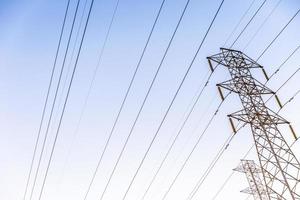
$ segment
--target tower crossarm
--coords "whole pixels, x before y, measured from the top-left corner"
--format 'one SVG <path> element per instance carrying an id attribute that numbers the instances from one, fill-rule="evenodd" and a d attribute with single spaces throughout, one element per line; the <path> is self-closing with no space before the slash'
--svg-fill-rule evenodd
<path id="1" fill-rule="evenodd" d="M 230 115 L 231 117 L 250 124 L 263 176 L 263 180 L 267 190 L 267 195 L 270 200 L 300 200 L 300 166 L 299 162 L 282 135 L 278 127 L 279 124 L 288 123 L 288 121 L 281 117 L 266 106 L 262 96 L 266 94 L 274 94 L 274 92 L 258 81 L 251 75 L 251 69 L 256 68 L 261 68 L 263 67 L 240 51 L 221 48 L 221 53 L 208 57 L 210 63 L 215 62 L 226 67 L 230 73 L 231 79 L 218 85 L 233 92 L 237 93 L 242 104 L 243 109 Z"/>
<path id="2" fill-rule="evenodd" d="M 241 192 L 253 195 L 253 198 L 256 200 L 269 200 L 265 186 L 262 181 L 260 176 L 261 174 L 261 170 L 259 166 L 257 166 L 253 160 L 241 160 L 241 162 L 239 166 L 235 169 L 233 170 L 245 173 L 249 186 L 249 187 L 241 191 Z"/>

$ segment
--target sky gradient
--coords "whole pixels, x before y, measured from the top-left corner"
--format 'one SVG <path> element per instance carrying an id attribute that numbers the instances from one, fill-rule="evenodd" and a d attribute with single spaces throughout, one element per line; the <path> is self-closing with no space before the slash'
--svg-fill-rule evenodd
<path id="1" fill-rule="evenodd" d="M 82 119 L 79 119 L 98 58 L 116 1 L 112 0 L 95 0 L 94 6 L 66 110 L 42 200 L 82 200 L 102 149 L 121 103 L 161 2 L 160 0 L 121 0 L 116 15 Z M 0 128 L 0 199 L 11 200 L 22 199 L 44 101 L 52 67 L 64 12 L 67 0 L 30 0 L 26 1 L 0 0 L 0 117 L 1 121 Z M 168 53 L 123 157 L 104 198 L 106 200 L 117 200 L 122 197 L 176 90 L 221 1 L 217 0 L 191 0 L 189 6 Z M 209 71 L 206 57 L 218 52 L 252 1 L 225 0 L 224 4 L 158 136 L 141 170 L 126 199 L 135 200 L 140 199 L 179 128 L 195 94 L 203 86 L 206 75 Z M 98 200 L 153 77 L 184 6 L 186 0 L 166 0 L 165 4 L 139 70 L 115 131 L 87 200 Z M 229 75 L 224 67 L 219 67 L 214 74 L 164 166 L 149 193 L 146 199 L 160 200 L 213 113 L 220 101 L 215 85 L 228 79 Z M 232 133 L 226 115 L 240 109 L 241 105 L 236 95 L 230 95 L 220 110 L 213 123 L 204 136 L 187 166 L 166 199 L 185 199 L 205 170 L 225 140 Z M 282 0 L 278 7 L 246 49 L 245 46 L 274 7 L 278 1 L 268 0 L 262 9 L 237 42 L 234 48 L 242 50 L 255 60 L 300 7 L 300 2 L 296 0 Z M 194 199 L 211 199 L 217 190 L 253 143 L 250 129 L 247 125 L 243 130 L 238 133 Z M 286 58 L 300 43 L 300 15 L 294 20 L 259 61 L 269 74 L 273 73 Z M 240 200 L 248 196 L 238 192 L 247 187 L 246 177 L 242 174 L 235 174 L 218 199 Z M 300 65 L 300 51 L 298 51 L 271 80 L 268 86 L 275 91 Z M 46 165 L 66 90 L 59 90 L 58 105 L 55 110 L 41 170 L 43 175 Z M 297 97 L 281 111 L 282 116 L 291 121 L 298 135 L 300 134 L 300 97 Z M 300 74 L 297 74 L 288 84 L 279 91 L 279 97 L 284 103 L 300 88 L 299 83 Z M 263 0 L 256 0 L 241 24 L 225 46 L 231 44 L 259 6 Z M 283 134 L 290 144 L 293 140 L 292 136 L 286 127 L 282 127 Z M 33 199 L 37 199 L 42 179 L 39 177 Z M 300 158 L 300 142 L 293 146 L 294 153 Z M 74 60 L 68 55 L 66 67 L 73 66 Z M 71 29 L 71 15 L 68 15 L 67 30 Z M 257 71 L 253 74 L 263 82 L 261 72 Z M 274 100 L 269 105 L 274 111 L 278 109 Z M 72 0 L 70 14 L 74 12 L 76 2 Z M 58 68 L 61 67 L 63 50 L 59 56 Z M 253 150 L 248 158 L 258 160 Z M 63 80 L 70 80 L 70 74 L 64 73 Z M 67 35 L 63 37 L 63 49 L 66 47 Z M 83 0 L 80 5 L 79 14 L 83 11 Z M 71 43 L 72 49 L 75 41 L 73 36 Z M 77 32 L 78 20 L 74 27 Z M 57 81 L 58 71 L 55 75 Z"/>

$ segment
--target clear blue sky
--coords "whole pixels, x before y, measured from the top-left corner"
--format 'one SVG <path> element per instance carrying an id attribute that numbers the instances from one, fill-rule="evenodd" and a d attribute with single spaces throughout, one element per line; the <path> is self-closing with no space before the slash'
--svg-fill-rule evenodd
<path id="1" fill-rule="evenodd" d="M 91 17 L 65 115 L 46 185 L 43 200 L 82 200 L 96 163 L 119 107 L 153 22 L 161 1 L 157 0 L 121 0 L 87 106 L 77 132 L 77 125 L 91 79 L 116 1 L 112 0 L 95 0 L 95 5 Z M 23 195 L 46 91 L 54 57 L 66 3 L 66 0 L 30 0 L 26 1 L 0 0 L 0 136 L 0 199 L 11 200 L 21 199 Z M 221 0 L 192 0 L 168 54 L 127 148 L 104 199 L 109 200 L 116 200 L 121 198 L 181 80 Z M 209 69 L 206 57 L 218 52 L 250 4 L 253 0 L 226 0 L 170 113 L 148 157 L 127 198 L 131 200 L 140 199 L 182 121 L 186 110 Z M 167 0 L 125 107 L 88 199 L 99 199 L 110 172 L 130 128 L 182 10 L 186 0 Z M 160 200 L 201 132 L 220 101 L 215 84 L 230 78 L 226 69 L 220 67 L 214 75 L 159 176 L 146 198 Z M 174 186 L 167 199 L 185 199 L 231 131 L 226 115 L 242 108 L 236 95 L 231 95 L 227 100 L 196 150 L 186 168 Z M 235 138 L 222 158 L 197 195 L 198 199 L 211 199 L 222 183 L 253 143 L 249 127 L 245 127 Z M 296 0 L 282 0 L 278 7 L 244 52 L 251 57 L 256 58 L 300 7 L 300 2 Z M 270 75 L 300 43 L 300 17 L 298 15 L 260 61 Z M 278 1 L 269 0 L 233 48 L 242 50 Z M 236 200 L 248 197 L 238 192 L 248 186 L 244 174 L 235 174 L 219 198 Z M 275 90 L 300 66 L 300 50 L 288 61 L 284 67 L 269 83 L 269 87 Z M 285 108 L 281 114 L 294 125 L 296 132 L 300 133 L 300 96 Z M 300 74 L 297 74 L 278 94 L 284 103 L 300 88 L 299 83 Z M 46 148 L 46 155 L 42 165 L 43 175 L 58 120 L 57 116 L 61 107 L 55 109 L 54 121 Z M 249 20 L 263 0 L 256 0 L 249 12 L 230 40 L 229 45 Z M 287 128 L 283 128 L 283 135 L 292 143 L 292 137 Z M 296 155 L 300 158 L 300 145 L 298 141 L 293 148 Z M 248 158 L 257 160 L 256 153 L 252 152 Z M 74 12 L 75 0 L 71 0 L 71 11 Z M 58 99 L 63 99 L 64 91 L 60 91 Z M 273 103 L 269 104 L 275 110 L 279 109 Z M 41 179 L 38 180 L 37 192 L 41 184 Z M 68 29 L 72 19 L 68 17 Z M 68 80 L 69 76 L 64 75 L 63 79 Z M 80 15 L 84 0 L 80 5 Z M 257 72 L 258 79 L 263 77 Z"/>

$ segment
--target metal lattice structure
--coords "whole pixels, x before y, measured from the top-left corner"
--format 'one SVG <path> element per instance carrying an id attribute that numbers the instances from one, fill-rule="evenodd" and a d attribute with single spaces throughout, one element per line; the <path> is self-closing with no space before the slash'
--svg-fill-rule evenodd
<path id="1" fill-rule="evenodd" d="M 249 187 L 241 191 L 241 192 L 245 193 L 250 194 L 253 196 L 254 200 L 268 200 L 268 197 L 267 192 L 265 186 L 262 181 L 261 176 L 261 172 L 262 172 L 260 167 L 256 165 L 254 161 L 252 160 L 241 160 L 241 161 L 240 165 L 236 168 L 233 170 L 243 173 L 245 173 L 249 186 Z"/>
<path id="2" fill-rule="evenodd" d="M 282 135 L 278 127 L 279 124 L 285 124 L 289 122 L 267 107 L 261 95 L 274 95 L 273 91 L 257 80 L 251 75 L 251 70 L 255 68 L 259 68 L 263 69 L 263 67 L 240 51 L 229 49 L 221 48 L 221 53 L 208 57 L 208 61 L 212 66 L 212 61 L 227 68 L 231 76 L 231 79 L 217 85 L 232 92 L 237 93 L 239 97 L 244 109 L 243 109 L 228 116 L 230 117 L 249 124 L 251 128 L 263 176 L 263 180 L 267 190 L 267 195 L 269 200 L 300 200 L 300 166 L 299 162 Z"/>

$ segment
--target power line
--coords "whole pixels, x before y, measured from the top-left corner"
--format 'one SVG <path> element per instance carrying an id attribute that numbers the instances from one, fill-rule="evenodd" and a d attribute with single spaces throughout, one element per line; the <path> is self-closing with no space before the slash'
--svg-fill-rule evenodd
<path id="1" fill-rule="evenodd" d="M 96 167 L 91 180 L 88 187 L 87 191 L 85 194 L 84 200 L 86 199 L 93 183 L 104 155 L 105 153 L 114 131 L 117 123 L 119 120 L 120 115 L 122 111 L 128 96 L 134 81 L 137 73 L 139 69 L 144 56 L 149 43 L 155 28 L 160 15 L 165 2 L 165 0 L 163 0 L 161 4 L 158 12 L 149 34 L 142 52 L 138 62 L 135 69 L 134 73 L 132 77 L 129 85 L 127 89 L 124 97 L 120 107 L 117 115 L 114 121 L 114 123 L 107 139 L 103 150 L 99 159 Z"/>
<path id="2" fill-rule="evenodd" d="M 232 140 L 234 136 L 234 134 L 231 134 L 226 140 L 225 142 L 220 149 L 209 166 L 199 180 L 196 184 L 192 191 L 189 195 L 187 199 L 187 200 L 191 200 L 195 195 L 198 191 L 200 187 L 201 187 L 205 180 L 208 176 L 212 170 L 223 154 L 227 148 L 226 148 L 230 143 Z"/>
<path id="3" fill-rule="evenodd" d="M 40 152 L 39 158 L 38 165 L 35 173 L 34 180 L 30 196 L 30 200 L 32 199 L 36 183 L 37 179 L 40 169 L 41 162 L 43 157 L 47 139 L 48 138 L 49 130 L 53 114 L 59 89 L 63 73 L 68 52 L 70 43 L 73 33 L 73 31 L 76 19 L 79 6 L 80 2 L 80 0 L 78 0 L 77 3 L 74 15 L 70 32 L 68 38 L 67 46 L 65 51 L 62 65 L 61 70 L 59 76 L 58 82 L 56 88 L 54 97 L 51 108 L 49 119 L 48 119 L 46 131 L 43 142 L 42 147 L 41 154 Z"/>
<path id="4" fill-rule="evenodd" d="M 223 189 L 229 180 L 226 180 L 231 178 L 234 172 L 232 173 L 231 173 L 229 177 L 226 179 L 225 183 L 224 183 L 216 194 L 214 198 L 213 199 L 213 200 L 216 199 L 219 194 Z M 292 101 L 296 95 L 298 95 L 299 92 L 300 94 L 300 90 L 298 91 L 284 104 L 283 105 L 278 111 L 277 113 L 288 103 Z M 292 76 L 291 76 L 278 88 L 276 92 L 278 92 L 292 77 L 300 70 L 298 69 L 297 71 L 292 74 Z M 244 157 L 243 160 L 248 155 L 250 151 L 253 147 L 253 145 L 251 148 Z M 202 178 L 202 182 L 201 182 L 199 187 L 198 185 L 198 189 L 199 189 L 201 185 L 204 181 L 205 179 Z M 285 62 L 286 64 L 286 59 L 280 66 L 282 67 Z M 271 99 L 269 98 L 266 102 L 267 102 Z M 207 174 L 205 178 L 209 175 Z M 192 196 L 190 199 L 192 199 L 193 195 Z M 247 124 L 242 125 L 244 126 Z M 264 84 L 265 85 L 267 82 Z M 194 194 L 196 193 L 195 191 Z M 215 163 L 216 165 L 216 162 Z"/>
<path id="5" fill-rule="evenodd" d="M 179 19 L 176 26 L 171 38 L 165 51 L 160 63 L 149 87 L 145 97 L 140 108 L 133 124 L 124 144 L 115 164 L 112 171 L 110 175 L 107 183 L 101 195 L 100 199 L 102 200 L 104 196 L 112 178 L 120 160 L 122 156 L 130 138 L 133 132 L 133 130 L 137 122 L 142 111 L 147 100 L 151 90 L 153 86 L 158 74 L 165 59 L 170 47 L 177 32 L 177 31 L 189 4 L 190 0 L 187 0 L 187 1 Z"/>
<path id="6" fill-rule="evenodd" d="M 66 79 L 65 77 L 64 82 L 62 88 L 62 93 L 64 92 L 66 88 L 66 84 L 68 79 L 68 75 L 70 74 L 71 67 L 75 52 L 76 48 L 76 45 L 78 40 L 84 17 L 84 13 L 85 14 L 88 1 L 89 0 L 85 0 L 82 13 L 81 15 L 79 24 L 75 39 L 71 54 L 70 59 L 67 70 L 66 75 Z M 60 182 L 63 178 L 65 173 L 66 165 L 67 165 L 69 156 L 70 156 L 72 147 L 77 134 L 79 130 L 79 125 L 78 122 L 74 132 L 71 144 L 67 151 L 67 155 L 65 160 L 63 166 L 62 174 L 60 178 Z M 60 108 L 63 100 L 63 95 L 61 95 L 59 101 L 58 108 Z M 58 111 L 55 117 L 55 121 L 57 121 L 59 113 Z M 59 184 L 57 184 L 58 186 L 59 188 Z"/>
<path id="7" fill-rule="evenodd" d="M 187 200 L 191 200 L 195 195 L 198 191 L 205 179 L 208 175 L 210 171 L 211 170 L 212 170 L 215 165 L 220 158 L 223 154 L 225 150 L 226 146 L 230 145 L 229 144 L 232 140 L 234 136 L 234 133 L 230 135 L 229 136 L 226 140 L 209 166 L 199 180 L 196 184 L 192 191 L 191 192 L 188 197 Z"/>
<path id="8" fill-rule="evenodd" d="M 216 193 L 212 199 L 212 200 L 216 200 L 217 198 L 229 182 L 231 178 L 232 178 L 236 171 L 232 171 L 232 173 L 226 178 L 224 182 Z M 248 156 L 252 149 L 253 149 L 254 145 L 251 146 L 251 147 L 243 157 L 242 159 L 244 159 Z M 296 139 L 290 146 L 292 147 L 296 142 Z M 276 113 L 278 114 L 282 109 L 281 107 Z M 251 196 L 249 196 L 245 199 L 247 199 Z"/>
<path id="9" fill-rule="evenodd" d="M 232 177 L 234 175 L 235 171 L 232 171 L 228 177 L 226 178 L 224 182 L 218 190 L 217 192 L 212 199 L 213 200 L 217 199 L 217 198 L 219 195 L 223 190 L 228 183 Z"/>
<path id="10" fill-rule="evenodd" d="M 191 155 L 193 153 L 191 153 L 185 161 L 182 167 L 171 184 L 171 185 L 168 189 L 166 193 L 164 195 L 163 200 L 165 199 L 170 190 L 173 186 L 176 181 L 176 180 L 181 173 L 185 166 Z M 243 33 L 254 18 L 261 9 L 265 3 L 267 1 L 265 0 L 256 11 L 254 15 L 252 16 L 250 20 L 247 24 L 243 29 L 232 45 L 233 46 L 234 44 Z M 197 141 L 196 146 L 197 146 L 201 139 L 203 135 L 206 131 L 206 128 L 202 134 L 201 133 L 200 140 Z M 208 123 L 207 129 L 208 127 L 212 121 L 211 119 Z M 218 110 L 219 110 L 220 106 L 217 109 L 217 110 L 215 114 L 215 116 Z M 192 152 L 195 150 L 193 148 Z M 223 101 L 222 101 L 220 105 L 221 105 Z M 213 117 L 212 120 L 214 117 L 213 115 Z M 195 145 L 194 147 L 196 148 Z"/>
<path id="11" fill-rule="evenodd" d="M 282 67 L 296 52 L 299 49 L 300 45 L 284 60 L 284 61 L 278 68 L 269 78 L 266 82 L 265 84 L 279 71 Z M 288 23 L 281 31 L 272 41 L 267 47 L 264 52 L 265 53 L 267 50 L 274 42 L 288 25 L 298 13 L 300 11 L 298 11 Z M 259 28 L 255 34 L 256 35 L 257 33 L 262 27 L 270 17 L 275 10 L 278 6 L 280 4 L 281 0 L 279 0 L 276 5 L 268 16 Z M 300 69 L 297 69 L 289 78 L 286 82 L 282 84 L 278 90 L 275 92 L 277 92 L 297 73 Z M 216 198 L 219 192 L 218 192 L 215 197 L 214 199 Z M 288 101 L 283 105 L 285 105 L 290 101 Z M 295 96 L 299 93 L 297 92 L 296 92 Z M 268 101 L 269 101 L 271 97 L 267 100 Z M 263 54 L 262 54 L 258 59 L 260 58 Z M 229 176 L 231 177 L 233 173 Z M 228 180 L 224 183 L 228 182 Z M 290 98 L 293 99 L 294 97 Z M 300 89 L 299 92 L 300 94 Z M 226 186 L 221 186 L 224 187 Z M 247 45 L 250 43 L 249 41 L 249 43 Z"/>
<path id="12" fill-rule="evenodd" d="M 171 184 L 165 193 L 162 199 L 163 200 L 167 197 L 168 194 L 171 190 L 173 186 L 177 180 L 179 176 L 185 167 L 191 156 L 197 147 L 201 140 L 204 135 L 212 123 L 214 119 L 219 111 L 220 108 L 224 102 L 224 99 L 218 106 L 216 110 L 211 117 L 208 122 L 204 129 L 198 138 L 195 144 L 194 144 L 192 149 L 185 160 L 180 169 L 173 180 Z M 224 98 L 225 99 L 228 95 Z"/>
<path id="13" fill-rule="evenodd" d="M 293 97 L 289 98 L 290 99 L 286 101 L 282 106 L 284 107 L 288 104 L 293 100 L 294 100 L 296 96 L 300 93 L 300 89 L 298 90 L 294 93 L 295 94 L 291 96 Z M 281 107 L 280 110 L 282 109 Z"/>
<path id="14" fill-rule="evenodd" d="M 232 171 L 232 173 L 227 177 L 225 181 L 221 186 L 217 192 L 212 199 L 212 200 L 216 200 L 219 195 L 223 190 L 225 187 L 229 182 L 231 178 L 232 178 L 236 171 Z M 244 160 L 248 155 L 249 155 L 251 151 L 254 147 L 254 145 L 251 146 L 251 147 L 246 153 L 243 157 Z"/>
<path id="15" fill-rule="evenodd" d="M 254 15 L 252 16 L 250 20 L 241 32 L 232 45 L 234 45 L 234 44 L 243 33 L 254 18 L 261 9 L 263 5 L 264 5 L 266 1 L 264 1 L 256 11 Z M 213 168 L 213 167 L 216 163 L 215 161 L 211 168 L 207 169 L 209 170 L 206 176 L 203 177 L 202 182 L 202 184 L 210 172 Z M 244 17 L 254 2 L 252 2 L 252 4 L 250 6 L 246 11 L 246 13 L 244 13 L 244 16 L 242 18 Z M 220 157 L 222 156 L 218 156 L 218 157 L 217 161 Z M 220 155 L 222 155 L 221 153 Z"/>
<path id="16" fill-rule="evenodd" d="M 256 60 L 256 62 L 259 60 L 272 45 L 277 39 L 284 31 L 288 26 L 294 19 L 298 14 L 299 14 L 300 10 L 299 8 L 298 10 L 287 23 L 280 31 L 276 36 L 270 43 L 263 51 L 258 57 Z"/>
<path id="17" fill-rule="evenodd" d="M 187 115 L 185 119 L 173 140 L 166 153 L 162 161 L 156 171 L 147 188 L 142 197 L 142 200 L 145 198 L 149 190 L 154 182 L 160 171 L 167 159 L 167 157 L 168 157 L 176 142 L 187 122 L 194 110 L 201 97 L 204 90 L 206 88 L 211 77 L 212 72 L 208 77 L 208 78 L 204 85 L 200 87 L 200 91 L 198 95 L 195 96 L 197 97 L 192 106 L 191 109 L 187 110 Z"/>
<path id="18" fill-rule="evenodd" d="M 299 44 L 284 61 L 277 69 L 278 70 L 275 70 L 269 77 L 270 80 L 275 74 L 277 74 L 280 70 L 292 56 L 299 50 L 300 46 Z"/>
<path id="19" fill-rule="evenodd" d="M 86 97 L 84 101 L 84 104 L 81 111 L 77 127 L 78 127 L 76 131 L 78 131 L 79 127 L 83 117 L 86 107 L 88 103 L 88 100 L 90 96 L 92 90 L 96 77 L 98 71 L 101 64 L 103 55 L 106 47 L 107 43 L 111 30 L 114 20 L 116 15 L 120 0 L 117 0 L 116 4 L 113 11 L 113 14 L 110 21 L 105 37 L 104 42 L 101 48 L 97 64 L 95 69 L 94 70 L 91 82 L 90 83 Z"/>
<path id="20" fill-rule="evenodd" d="M 105 37 L 104 42 L 101 48 L 97 64 L 94 70 L 93 74 L 88 90 L 87 94 L 85 98 L 83 106 L 80 113 L 79 120 L 77 123 L 76 129 L 75 130 L 75 134 L 77 135 L 86 107 L 88 103 L 88 100 L 90 96 L 96 77 L 98 71 L 101 64 L 103 54 L 105 50 L 106 46 L 111 30 L 116 14 L 119 4 L 120 0 L 117 0 L 116 4 L 114 8 L 112 17 L 111 17 L 107 31 Z M 90 188 L 90 186 L 88 190 L 87 194 L 89 192 Z M 70 147 L 71 149 L 72 147 L 72 146 Z M 73 143 L 71 144 L 73 145 Z M 85 198 L 86 200 L 86 197 Z"/>
<path id="21" fill-rule="evenodd" d="M 190 194 L 188 198 L 188 199 L 192 199 L 203 183 L 207 177 L 214 167 L 217 162 L 220 158 L 224 152 L 226 150 L 224 146 L 223 146 L 220 151 L 221 152 L 222 150 L 222 153 L 218 153 L 215 158 L 215 160 L 211 162 L 210 166 L 197 183 L 193 190 Z M 275 93 L 279 91 L 296 73 L 300 70 L 300 67 L 297 71 L 292 74 L 292 76 L 287 79 Z M 283 60 L 285 61 L 278 67 L 280 68 L 284 65 L 291 56 L 292 55 L 296 52 L 294 51 L 289 55 L 287 59 Z M 268 81 L 269 81 L 271 77 L 266 81 L 265 86 Z M 267 103 L 272 96 L 266 101 Z M 244 124 L 241 128 L 245 126 L 247 124 Z M 277 69 L 275 72 L 280 70 Z M 233 139 L 233 138 L 234 137 L 230 138 Z M 228 144 L 230 143 L 229 141 Z M 284 105 L 286 105 L 285 103 Z M 222 149 L 223 147 L 223 151 Z M 296 94 L 297 96 L 297 93 Z"/>
<path id="22" fill-rule="evenodd" d="M 279 66 L 271 75 L 264 84 L 264 86 L 269 82 L 272 77 L 274 77 L 287 62 L 298 50 L 299 50 L 300 46 L 299 44 L 288 56 Z M 272 97 L 276 95 L 281 88 L 285 86 L 290 79 L 291 79 L 299 72 L 300 68 L 300 67 L 293 73 L 292 73 L 288 79 L 273 93 L 275 94 L 273 94 L 268 98 L 266 102 L 268 102 Z"/>
<path id="23" fill-rule="evenodd" d="M 278 91 L 282 89 L 295 75 L 300 71 L 300 67 L 298 68 L 296 69 L 298 70 L 294 70 L 296 71 L 292 73 L 286 81 L 282 84 L 280 86 L 274 93 L 275 94 L 273 94 L 268 98 L 266 102 L 268 102 L 272 97 L 278 93 Z"/>
<path id="24" fill-rule="evenodd" d="M 264 0 L 262 3 L 251 18 L 246 25 L 242 30 L 238 36 L 234 41 L 230 47 L 230 48 L 234 46 L 234 45 L 237 41 L 247 28 L 250 24 L 252 21 L 256 16 L 264 5 L 265 5 L 266 1 L 267 0 Z"/>
<path id="25" fill-rule="evenodd" d="M 300 45 L 294 50 L 293 50 L 291 54 L 286 58 L 272 74 L 269 78 L 264 84 L 265 86 L 271 78 L 278 72 L 295 53 L 298 49 L 299 49 Z M 225 181 L 215 195 L 212 200 L 215 200 L 227 184 L 235 172 L 233 171 Z M 289 103 L 300 93 L 300 90 L 298 90 L 288 101 L 283 104 L 277 112 L 278 113 Z M 299 67 L 281 86 L 277 89 L 275 93 L 276 93 L 283 88 L 283 86 L 287 84 L 287 82 L 299 71 Z M 243 158 L 244 159 L 247 157 L 251 150 L 254 146 L 255 145 L 253 145 L 246 154 Z M 273 95 L 266 101 L 267 103 L 271 98 Z M 291 145 L 292 147 L 295 142 L 292 142 L 294 143 Z"/>
<path id="26" fill-rule="evenodd" d="M 67 78 L 70 73 L 71 67 L 75 52 L 76 48 L 76 46 L 79 36 L 82 25 L 82 24 L 84 17 L 85 12 L 88 0 L 85 0 L 82 13 L 80 19 L 79 25 L 77 31 L 73 46 L 72 51 L 70 58 L 69 63 L 67 68 L 66 77 L 64 80 L 62 88 L 62 93 L 65 91 L 66 85 L 68 78 Z M 59 101 L 59 106 L 57 107 L 60 107 L 62 103 L 63 99 L 63 95 L 62 94 L 60 98 Z M 59 118 L 58 117 L 58 113 L 56 117 L 55 119 Z"/>
<path id="27" fill-rule="evenodd" d="M 263 22 L 256 31 L 250 39 L 243 49 L 243 51 L 247 48 L 257 35 L 263 27 L 273 14 L 278 7 L 279 5 L 282 1 L 283 0 L 279 0 L 276 4 L 275 6 L 264 20 Z"/>
<path id="28" fill-rule="evenodd" d="M 217 155 L 216 163 L 214 160 L 211 164 L 211 165 L 212 166 L 207 169 L 208 171 L 206 175 L 204 174 L 203 178 L 201 178 L 199 182 L 199 186 L 196 185 L 197 191 L 203 183 L 204 181 L 212 170 L 215 165 L 220 158 L 223 153 L 221 153 L 220 156 Z M 280 90 L 283 86 L 284 85 L 300 70 L 300 68 L 294 73 L 293 73 L 291 77 L 275 92 L 279 92 L 277 91 Z M 171 187 L 172 187 L 182 170 L 184 168 L 181 168 L 181 169 L 177 175 L 176 176 L 171 185 Z M 193 197 L 195 193 L 192 192 L 190 195 L 191 198 L 190 199 Z M 287 61 L 287 59 L 286 59 L 280 67 L 282 67 Z M 292 54 L 296 53 L 293 50 Z M 162 198 L 165 199 L 166 195 L 165 193 L 165 196 Z M 292 56 L 291 55 L 287 57 L 289 58 L 288 59 Z M 168 193 L 170 189 L 170 187 L 167 192 Z M 209 122 L 210 124 L 210 121 Z"/>
<path id="29" fill-rule="evenodd" d="M 224 2 L 224 0 L 222 0 L 210 24 L 198 48 L 190 64 L 181 81 L 179 86 L 170 103 L 155 133 L 146 151 L 137 169 L 122 199 L 125 200 L 128 193 L 134 181 L 144 162 L 149 152 L 152 147 L 154 142 L 157 137 L 159 132 L 175 101 L 181 88 L 185 81 L 198 55 L 198 54 L 202 47 L 208 35 L 215 20 L 218 15 L 221 8 Z M 202 94 L 203 91 L 205 87 L 204 87 L 200 94 Z M 207 85 L 208 81 L 207 82 L 205 86 Z M 198 101 L 198 100 L 200 97 L 196 100 Z M 211 76 L 210 74 L 209 79 Z M 178 137 L 174 138 L 177 139 L 177 138 Z"/>
<path id="30" fill-rule="evenodd" d="M 69 8 L 70 0 L 68 0 L 67 5 L 65 12 L 61 29 L 59 39 L 57 48 L 52 69 L 49 83 L 46 96 L 45 102 L 43 108 L 42 114 L 39 126 L 37 137 L 35 143 L 33 155 L 31 160 L 30 169 L 27 178 L 25 189 L 23 197 L 23 200 L 25 200 L 27 193 L 30 179 L 32 171 L 35 158 L 40 137 L 41 133 L 42 126 L 44 119 L 45 115 L 51 88 L 53 80 L 54 74 L 56 68 L 56 64 L 61 44 L 62 37 L 64 32 L 67 15 Z"/>
<path id="31" fill-rule="evenodd" d="M 57 130 L 55 136 L 53 144 L 51 150 L 50 157 L 47 164 L 46 172 L 43 178 L 43 181 L 41 190 L 39 196 L 39 200 L 41 200 L 48 173 L 52 159 L 55 147 L 60 129 L 65 111 L 71 89 L 71 88 L 76 70 L 77 68 L 78 62 L 82 48 L 83 42 L 85 37 L 88 24 L 88 23 L 90 19 L 90 15 L 94 4 L 94 0 L 92 0 L 90 4 L 89 10 L 83 33 L 79 47 L 79 48 L 74 66 L 68 88 L 62 111 L 59 122 Z"/>
<path id="32" fill-rule="evenodd" d="M 233 139 L 237 132 L 243 128 L 246 124 L 244 123 L 241 127 L 236 130 L 236 132 L 232 132 L 221 147 L 220 149 L 214 158 L 211 162 L 209 166 L 199 180 L 195 186 L 187 199 L 187 200 L 191 200 L 198 191 L 206 179 L 212 171 L 217 163 L 228 148 Z"/>
<path id="33" fill-rule="evenodd" d="M 252 7 L 254 3 L 256 0 L 252 0 L 252 1 L 242 16 L 239 21 L 234 28 L 227 38 L 224 44 L 223 45 L 223 46 L 227 46 L 225 45 L 227 44 L 229 40 L 233 35 L 236 31 L 238 27 L 239 27 L 241 23 L 248 13 Z"/>
<path id="34" fill-rule="evenodd" d="M 188 137 L 183 146 L 178 154 L 179 155 L 181 155 L 182 154 L 184 149 L 186 149 L 188 143 L 192 138 L 195 134 L 195 133 L 199 128 L 199 126 L 205 117 L 206 117 L 210 107 L 212 106 L 216 99 L 217 95 L 215 95 L 212 99 L 206 107 L 205 105 L 205 109 L 199 118 L 199 121 L 197 122 L 197 126 L 193 128 L 194 129 L 190 132 L 194 133 Z M 169 148 L 164 158 L 160 164 L 150 182 L 141 199 L 142 200 L 144 200 L 148 193 L 152 185 L 156 179 L 160 171 L 167 159 L 172 150 L 169 146 Z M 179 130 L 180 132 L 182 131 L 187 120 L 187 117 L 182 124 Z M 179 156 L 177 156 L 173 162 L 174 163 L 178 160 Z M 190 112 L 189 107 L 188 107 L 185 113 L 187 113 Z M 199 87 L 199 91 L 201 91 L 203 87 Z M 173 138 L 171 146 L 172 146 L 173 142 L 173 140 L 176 138 Z M 197 92 L 195 96 L 197 96 L 199 95 Z M 174 167 L 170 167 L 172 168 L 168 170 L 170 171 Z M 173 164 L 170 166 L 174 166 Z M 193 102 L 189 103 L 192 104 L 192 103 Z M 183 115 L 185 116 L 187 114 Z M 176 142 L 175 140 L 174 144 Z M 178 133 L 177 131 L 177 133 L 176 136 Z M 165 180 L 165 177 L 164 178 Z"/>
<path id="35" fill-rule="evenodd" d="M 264 1 L 260 6 L 258 9 L 247 24 L 239 35 L 237 39 L 236 39 L 234 43 L 236 42 L 238 38 L 242 35 L 245 30 L 250 23 L 257 14 L 264 4 L 266 2 Z M 170 190 L 173 186 L 176 181 L 176 180 L 181 172 L 185 166 L 185 165 L 191 154 L 190 154 L 188 158 L 177 175 L 173 181 L 171 185 L 165 194 L 163 198 L 164 199 L 165 199 Z M 198 144 L 195 146 L 197 146 L 201 139 L 204 134 L 205 131 L 206 133 L 206 130 L 201 134 L 200 139 L 196 144 Z M 220 107 L 220 105 L 217 109 L 217 110 L 215 114 L 217 113 Z M 212 120 L 210 122 L 209 120 L 208 126 L 209 126 Z M 146 190 L 146 191 L 147 192 L 149 189 Z M 193 150 L 194 152 L 194 149 Z"/>

